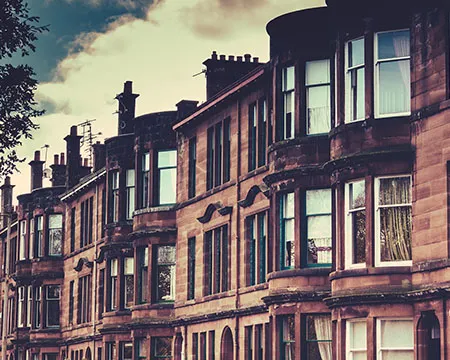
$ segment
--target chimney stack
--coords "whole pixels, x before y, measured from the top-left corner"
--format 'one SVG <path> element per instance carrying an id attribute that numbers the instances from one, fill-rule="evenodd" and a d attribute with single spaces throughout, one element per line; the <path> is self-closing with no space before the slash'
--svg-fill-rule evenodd
<path id="1" fill-rule="evenodd" d="M 198 101 L 186 100 L 182 100 L 176 104 L 177 108 L 177 121 L 179 121 L 183 119 L 193 113 L 197 107 Z"/>
<path id="2" fill-rule="evenodd" d="M 44 161 L 40 160 L 40 151 L 35 151 L 34 156 L 34 160 L 32 160 L 29 164 L 31 168 L 31 191 L 38 188 L 42 188 L 43 182 L 43 167 Z"/>
<path id="3" fill-rule="evenodd" d="M 100 142 L 96 142 L 93 146 L 93 171 L 95 172 L 102 168 L 106 165 L 106 149 L 105 144 L 101 144 Z"/>
<path id="4" fill-rule="evenodd" d="M 2 214 L 11 214 L 13 211 L 12 205 L 13 189 L 14 185 L 11 185 L 10 178 L 11 177 L 7 176 L 5 178 L 4 184 L 0 186 L 1 198 L 1 208 Z M 3 228 L 7 226 L 7 221 L 8 221 L 6 216 L 2 216 L 1 223 Z"/>
<path id="5" fill-rule="evenodd" d="M 64 153 L 61 153 L 60 156 L 57 154 L 54 155 L 54 162 L 50 167 L 52 171 L 52 177 L 50 181 L 51 181 L 53 187 L 56 186 L 64 186 L 66 181 L 66 166 L 64 163 Z"/>
<path id="6" fill-rule="evenodd" d="M 67 159 L 65 184 L 67 189 L 68 189 L 76 185 L 81 177 L 80 171 L 81 166 L 80 159 L 80 142 L 81 136 L 77 134 L 77 126 L 72 126 L 70 129 L 70 134 L 63 139 L 66 141 L 66 149 Z"/>
<path id="7" fill-rule="evenodd" d="M 117 99 L 119 104 L 118 113 L 118 135 L 133 133 L 134 131 L 134 125 L 133 123 L 135 115 L 135 107 L 136 99 L 140 94 L 133 94 L 132 89 L 132 82 L 127 80 L 124 84 L 124 88 L 122 93 L 117 95 L 115 99 Z"/>

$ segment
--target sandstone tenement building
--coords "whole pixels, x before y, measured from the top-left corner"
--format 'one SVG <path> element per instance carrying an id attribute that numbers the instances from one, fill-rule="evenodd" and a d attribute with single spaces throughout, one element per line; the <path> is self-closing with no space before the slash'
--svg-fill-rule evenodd
<path id="1" fill-rule="evenodd" d="M 196 101 L 180 100 L 176 110 L 135 116 L 136 98 L 129 80 L 119 95 L 118 135 L 93 145 L 93 163 L 81 162 L 79 132 L 74 125 L 65 139 L 68 151 L 53 158 L 51 187 L 43 187 L 43 164 L 38 151 L 31 163 L 31 191 L 18 196 L 18 208 L 12 209 L 13 186 L 8 177 L 1 186 L 0 251 L 2 295 L 2 359 L 15 360 L 137 360 L 150 359 L 201 360 L 329 360 L 450 359 L 450 121 L 450 4 L 436 0 L 328 0 L 328 6 L 285 14 L 269 22 L 270 62 L 262 63 L 256 58 L 213 54 L 206 62 L 207 101 L 199 105 Z"/>

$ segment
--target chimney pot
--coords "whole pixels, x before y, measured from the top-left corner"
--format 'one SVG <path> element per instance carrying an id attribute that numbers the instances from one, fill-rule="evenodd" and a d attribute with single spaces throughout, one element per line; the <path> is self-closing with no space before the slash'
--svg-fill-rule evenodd
<path id="1" fill-rule="evenodd" d="M 40 161 L 40 151 L 35 151 L 34 156 L 34 160 L 36 161 Z"/>
<path id="2" fill-rule="evenodd" d="M 217 52 L 215 51 L 213 51 L 211 57 L 212 60 L 217 60 Z"/>
<path id="3" fill-rule="evenodd" d="M 251 54 L 244 54 L 245 62 L 250 62 L 251 58 Z"/>
<path id="4" fill-rule="evenodd" d="M 11 185 L 11 178 L 8 176 L 5 177 L 4 185 Z"/>
<path id="5" fill-rule="evenodd" d="M 124 84 L 124 91 L 122 92 L 127 93 L 131 94 L 132 92 L 132 81 L 126 81 Z"/>
<path id="6" fill-rule="evenodd" d="M 242 62 L 243 58 L 242 56 L 237 56 L 236 60 L 238 61 L 236 62 Z"/>
<path id="7" fill-rule="evenodd" d="M 220 55 L 220 60 L 226 60 L 226 56 L 224 55 Z"/>
<path id="8" fill-rule="evenodd" d="M 62 152 L 60 155 L 60 164 L 63 165 L 65 164 L 65 154 Z"/>
<path id="9" fill-rule="evenodd" d="M 73 136 L 77 136 L 77 127 L 78 126 L 75 125 L 71 126 L 70 131 L 70 135 Z"/>
<path id="10" fill-rule="evenodd" d="M 259 57 L 254 57 L 253 60 L 254 63 L 258 63 L 259 61 Z"/>
<path id="11" fill-rule="evenodd" d="M 58 154 L 54 154 L 54 163 L 55 165 L 59 165 L 59 156 Z"/>
<path id="12" fill-rule="evenodd" d="M 235 58 L 233 55 L 229 55 L 229 61 L 234 61 L 234 57 Z"/>
<path id="13" fill-rule="evenodd" d="M 84 163 L 83 161 L 83 166 L 87 167 L 88 165 L 88 159 L 86 158 L 83 159 Z"/>

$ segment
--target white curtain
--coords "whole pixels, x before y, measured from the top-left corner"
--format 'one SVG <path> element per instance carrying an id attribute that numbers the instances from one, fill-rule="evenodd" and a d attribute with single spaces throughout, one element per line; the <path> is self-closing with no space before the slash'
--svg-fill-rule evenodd
<path id="1" fill-rule="evenodd" d="M 405 90 L 403 94 L 399 94 L 402 98 L 398 100 L 402 104 L 404 112 L 410 109 L 410 60 L 403 60 L 397 62 Z M 394 50 L 397 57 L 409 56 L 410 52 L 410 46 L 409 31 L 406 35 L 394 36 L 393 39 Z"/>
<path id="2" fill-rule="evenodd" d="M 332 342 L 331 344 L 332 334 L 331 320 L 330 316 L 326 315 L 327 316 L 314 316 L 314 323 L 319 350 L 322 360 L 332 360 Z"/>

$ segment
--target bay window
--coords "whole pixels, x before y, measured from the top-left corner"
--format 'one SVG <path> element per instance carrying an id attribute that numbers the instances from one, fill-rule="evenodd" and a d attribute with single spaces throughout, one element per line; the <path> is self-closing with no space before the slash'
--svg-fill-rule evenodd
<path id="1" fill-rule="evenodd" d="M 332 336 L 331 315 L 307 315 L 305 321 L 306 328 L 304 342 L 305 340 L 306 358 L 308 360 L 332 360 Z"/>
<path id="2" fill-rule="evenodd" d="M 169 246 L 158 246 L 156 253 L 156 301 L 175 301 L 175 260 L 176 262 L 175 245 L 171 245 Z"/>
<path id="3" fill-rule="evenodd" d="M 358 180 L 346 184 L 345 190 L 346 196 L 346 266 L 364 266 L 366 259 L 366 220 L 365 197 L 365 180 Z"/>
<path id="4" fill-rule="evenodd" d="M 351 122 L 365 119 L 365 69 L 364 46 L 364 38 L 354 39 L 346 43 L 345 56 L 345 61 L 346 81 L 345 85 L 346 91 L 346 103 L 345 122 Z"/>
<path id="5" fill-rule="evenodd" d="M 177 161 L 177 150 L 169 150 L 167 151 L 158 151 L 157 162 L 157 175 L 158 191 L 156 195 L 157 204 L 159 205 L 176 204 Z"/>
<path id="6" fill-rule="evenodd" d="M 388 31 L 375 34 L 375 101 L 376 117 L 382 117 L 397 115 L 410 115 L 410 109 L 410 34 L 409 30 L 397 30 L 395 31 Z"/>
<path id="7" fill-rule="evenodd" d="M 126 257 L 124 260 L 124 303 L 126 308 L 129 308 L 134 305 L 134 258 L 130 257 Z"/>
<path id="8" fill-rule="evenodd" d="M 305 203 L 306 208 L 305 215 L 306 235 L 307 245 L 305 250 L 307 255 L 306 262 L 306 266 L 331 266 L 332 260 L 332 248 L 331 203 L 331 189 L 321 189 L 317 190 L 306 190 Z"/>
<path id="9" fill-rule="evenodd" d="M 367 353 L 367 337 L 366 320 L 355 320 L 347 321 L 346 326 L 346 345 L 347 359 L 354 360 L 362 359 L 366 359 Z"/>
<path id="10" fill-rule="evenodd" d="M 411 265 L 411 232 L 412 228 L 411 211 L 411 176 L 384 177 L 376 179 L 375 186 L 375 237 L 376 265 Z"/>
<path id="11" fill-rule="evenodd" d="M 331 124 L 331 111 L 330 80 L 330 61 L 326 58 L 325 60 L 307 61 L 305 67 L 306 108 L 306 134 L 308 135 L 325 133 L 329 132 Z"/>
<path id="12" fill-rule="evenodd" d="M 399 318 L 401 319 L 377 319 L 377 340 L 376 344 L 377 350 L 377 359 L 382 360 L 396 359 L 413 360 L 414 358 L 414 331 L 413 320 L 411 319 Z"/>
<path id="13" fill-rule="evenodd" d="M 282 123 L 280 137 L 281 135 L 281 140 L 294 138 L 295 130 L 295 124 L 294 126 L 295 118 L 295 70 L 294 66 L 291 66 L 282 68 L 282 78 L 281 85 L 283 106 L 282 119 Z"/>
<path id="14" fill-rule="evenodd" d="M 48 216 L 48 254 L 51 256 L 57 256 L 62 255 L 62 238 L 63 234 L 62 229 L 62 214 L 53 214 Z"/>
<path id="15" fill-rule="evenodd" d="M 280 242 L 281 264 L 281 269 L 293 268 L 295 265 L 295 240 L 294 236 L 295 232 L 295 220 L 294 216 L 295 210 L 295 204 L 294 193 L 290 192 L 282 195 L 280 199 L 280 209 L 279 207 L 280 215 Z"/>

